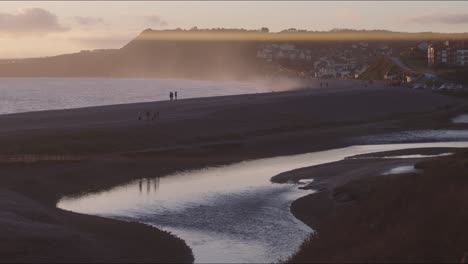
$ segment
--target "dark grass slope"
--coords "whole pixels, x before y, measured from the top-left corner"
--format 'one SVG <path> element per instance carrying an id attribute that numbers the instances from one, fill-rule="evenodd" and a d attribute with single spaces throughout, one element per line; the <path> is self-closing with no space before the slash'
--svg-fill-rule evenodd
<path id="1" fill-rule="evenodd" d="M 452 157 L 448 157 L 422 162 L 418 166 L 424 169 L 424 173 L 389 177 L 374 177 L 353 182 L 338 188 L 329 193 L 323 193 L 318 196 L 310 195 L 293 202 L 292 211 L 297 217 L 317 230 L 318 235 L 307 240 L 296 254 L 290 258 L 289 262 L 421 262 L 459 262 L 468 251 L 468 151 Z M 320 201 L 328 202 L 318 214 L 311 215 L 310 207 L 316 205 Z"/>

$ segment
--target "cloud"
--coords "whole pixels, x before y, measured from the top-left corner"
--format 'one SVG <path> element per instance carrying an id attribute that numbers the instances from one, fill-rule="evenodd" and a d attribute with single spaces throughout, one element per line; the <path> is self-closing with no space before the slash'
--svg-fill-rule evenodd
<path id="1" fill-rule="evenodd" d="M 105 23 L 103 19 L 99 17 L 90 17 L 76 16 L 72 19 L 79 25 L 87 27 L 90 26 L 101 25 L 105 25 Z"/>
<path id="2" fill-rule="evenodd" d="M 168 22 L 162 19 L 160 16 L 156 15 L 145 16 L 146 23 L 147 22 L 151 24 L 148 26 L 159 26 L 163 27 L 168 26 Z"/>
<path id="3" fill-rule="evenodd" d="M 27 34 L 44 34 L 57 32 L 61 32 L 70 30 L 60 24 L 56 15 L 46 10 L 39 8 L 25 8 L 13 13 L 0 13 L 0 33 L 4 33 L 16 35 Z"/>
<path id="4" fill-rule="evenodd" d="M 423 24 L 452 24 L 450 25 L 457 24 L 468 24 L 468 14 L 433 14 L 431 15 L 427 15 L 415 17 L 409 19 L 409 22 Z"/>

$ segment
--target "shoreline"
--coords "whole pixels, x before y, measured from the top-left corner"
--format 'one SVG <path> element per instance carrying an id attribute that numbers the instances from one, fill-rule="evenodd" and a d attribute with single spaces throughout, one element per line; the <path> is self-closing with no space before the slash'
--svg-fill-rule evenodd
<path id="1" fill-rule="evenodd" d="M 427 148 L 405 149 L 393 151 L 387 151 L 356 155 L 348 157 L 340 161 L 325 163 L 313 166 L 301 168 L 281 173 L 272 177 L 270 182 L 282 184 L 290 182 L 298 183 L 302 180 L 313 180 L 309 183 L 305 183 L 298 188 L 303 189 L 314 190 L 315 192 L 301 197 L 292 202 L 290 208 L 291 213 L 299 220 L 315 231 L 321 228 L 325 221 L 333 216 L 338 207 L 346 203 L 352 203 L 356 201 L 357 197 L 353 192 L 366 192 L 363 190 L 347 190 L 345 186 L 351 186 L 356 183 L 370 181 L 377 181 L 381 178 L 390 177 L 403 177 L 409 174 L 413 174 L 416 172 L 406 172 L 384 175 L 393 168 L 404 166 L 413 166 L 418 169 L 421 168 L 420 163 L 425 163 L 445 157 L 403 158 L 382 158 L 388 155 L 394 156 L 407 155 L 415 153 L 423 155 L 435 155 L 450 152 L 452 157 L 467 150 L 463 148 L 445 148 L 435 147 L 433 148 Z M 314 236 L 310 236 L 310 240 L 314 240 Z"/>
<path id="2" fill-rule="evenodd" d="M 3 189 L 27 198 L 26 205 L 35 210 L 40 207 L 38 214 L 50 215 L 63 220 L 54 222 L 64 235 L 70 230 L 78 231 L 79 236 L 95 238 L 96 248 L 104 248 L 111 234 L 117 236 L 127 231 L 146 228 L 140 224 L 118 223 L 120 232 L 101 234 L 96 230 L 97 222 L 104 223 L 102 218 L 71 213 L 55 208 L 56 203 L 60 197 L 87 191 L 97 191 L 128 182 L 133 179 L 163 176 L 176 171 L 238 162 L 243 160 L 316 151 L 348 145 L 351 138 L 365 134 L 375 134 L 382 131 L 400 131 L 410 129 L 450 126 L 444 117 L 468 110 L 466 101 L 430 93 L 374 87 L 349 89 L 339 88 L 325 90 L 315 89 L 299 91 L 179 100 L 175 102 L 160 102 L 31 113 L 0 116 L 0 155 L 84 155 L 87 159 L 76 161 L 48 161 L 28 163 L 0 164 L 0 170 L 4 176 L 0 180 Z M 114 248 L 139 245 L 149 261 L 165 261 L 147 244 L 133 240 L 125 242 L 121 237 L 114 243 Z M 153 124 L 136 121 L 136 112 L 148 107 L 161 109 L 161 119 Z M 76 250 L 81 246 L 72 243 L 69 237 L 57 239 L 64 248 L 85 256 L 90 249 Z M 167 255 L 178 256 L 190 262 L 190 254 L 176 240 L 172 240 L 179 252 Z M 31 217 L 31 228 L 47 241 L 50 237 L 33 226 L 37 222 L 42 223 L 41 217 Z M 156 228 L 149 236 L 171 248 L 170 244 Z M 0 253 L 6 261 L 14 259 L 16 252 L 0 247 Z M 30 210 L 14 212 L 11 205 L 4 205 L 2 209 L 20 217 L 30 214 Z M 46 257 L 51 261 L 63 261 L 67 254 L 52 252 Z M 32 253 L 21 253 L 25 260 L 34 261 L 39 253 L 32 248 Z M 27 235 L 21 240 L 9 241 L 12 245 L 38 239 Z M 75 218 L 86 219 L 79 223 L 72 227 L 68 224 Z M 339 113 L 333 110 L 339 105 L 348 111 Z M 392 99 L 399 99 L 399 108 L 393 107 Z M 18 230 L 12 229 L 11 237 L 17 235 Z M 125 258 L 121 256 L 113 256 L 116 260 Z"/>

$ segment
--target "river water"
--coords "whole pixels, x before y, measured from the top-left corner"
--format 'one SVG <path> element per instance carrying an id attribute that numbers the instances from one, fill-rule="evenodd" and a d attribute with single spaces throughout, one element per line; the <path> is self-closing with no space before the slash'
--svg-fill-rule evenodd
<path id="1" fill-rule="evenodd" d="M 464 124 L 468 123 L 468 114 L 463 114 L 458 116 L 457 116 L 453 118 L 452 117 L 452 121 L 453 123 Z"/>
<path id="2" fill-rule="evenodd" d="M 436 143 L 415 143 L 354 146 L 310 153 L 246 161 L 230 165 L 175 173 L 166 177 L 142 179 L 103 192 L 86 194 L 78 197 L 65 197 L 58 202 L 58 207 L 66 210 L 124 220 L 146 223 L 171 232 L 185 240 L 194 252 L 196 262 L 254 262 L 258 263 L 273 262 L 283 259 L 294 253 L 306 237 L 313 231 L 295 218 L 289 211 L 290 202 L 313 191 L 301 190 L 295 184 L 275 184 L 270 182 L 271 177 L 283 172 L 299 168 L 337 161 L 355 155 L 403 149 L 432 148 L 451 148 L 468 147 L 468 142 L 438 142 Z"/>

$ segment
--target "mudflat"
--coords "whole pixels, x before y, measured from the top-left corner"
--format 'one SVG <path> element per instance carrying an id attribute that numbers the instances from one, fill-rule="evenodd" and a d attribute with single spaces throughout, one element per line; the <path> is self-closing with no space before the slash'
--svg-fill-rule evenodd
<path id="1" fill-rule="evenodd" d="M 468 220 L 468 216 L 465 209 L 467 205 L 466 194 L 467 185 L 468 151 L 460 150 L 455 155 L 428 159 L 382 160 L 365 159 L 359 160 L 345 160 L 334 164 L 305 168 L 301 172 L 301 177 L 323 179 L 323 184 L 328 187 L 314 194 L 308 195 L 293 202 L 291 210 L 295 216 L 314 228 L 318 232 L 305 241 L 299 250 L 287 261 L 291 263 L 336 262 L 350 261 L 355 262 L 460 262 L 467 256 L 466 248 L 468 231 L 463 223 Z M 400 165 L 416 163 L 417 172 L 413 172 L 391 175 L 381 175 L 382 169 L 391 164 Z M 284 174 L 282 178 L 294 176 Z"/>
<path id="2" fill-rule="evenodd" d="M 328 89 L 306 89 L 295 91 L 195 99 L 15 114 L 0 116 L 0 177 L 3 215 L 0 228 L 7 239 L 3 239 L 0 249 L 2 261 L 116 261 L 189 262 L 194 260 L 190 250 L 181 240 L 154 228 L 135 223 L 127 223 L 63 211 L 55 207 L 57 200 L 64 195 L 75 195 L 83 192 L 100 190 L 125 183 L 132 179 L 163 176 L 175 171 L 236 162 L 249 159 L 310 152 L 355 144 L 354 137 L 406 130 L 451 127 L 450 117 L 468 110 L 466 101 L 429 92 L 386 87 L 378 83 L 366 88 L 357 83 L 352 85 L 338 82 L 330 85 Z M 138 112 L 160 112 L 160 117 L 152 121 L 138 120 Z"/>

